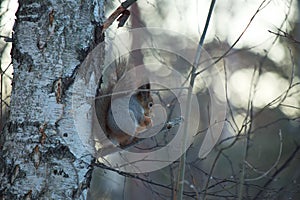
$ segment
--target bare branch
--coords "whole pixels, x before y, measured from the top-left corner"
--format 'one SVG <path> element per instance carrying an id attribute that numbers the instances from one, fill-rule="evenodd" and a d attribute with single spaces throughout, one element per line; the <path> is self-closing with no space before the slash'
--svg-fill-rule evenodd
<path id="1" fill-rule="evenodd" d="M 286 38 L 287 39 L 298 44 L 300 44 L 300 41 L 296 39 L 290 34 L 278 28 L 278 30 L 279 31 L 275 32 L 271 30 L 268 30 L 268 32 L 280 37 Z"/>

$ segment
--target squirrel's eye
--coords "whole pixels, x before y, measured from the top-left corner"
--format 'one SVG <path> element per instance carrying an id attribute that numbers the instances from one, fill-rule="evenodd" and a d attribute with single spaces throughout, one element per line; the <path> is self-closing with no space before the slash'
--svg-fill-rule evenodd
<path id="1" fill-rule="evenodd" d="M 148 108 L 152 108 L 153 104 L 153 102 L 149 102 L 148 104 Z"/>

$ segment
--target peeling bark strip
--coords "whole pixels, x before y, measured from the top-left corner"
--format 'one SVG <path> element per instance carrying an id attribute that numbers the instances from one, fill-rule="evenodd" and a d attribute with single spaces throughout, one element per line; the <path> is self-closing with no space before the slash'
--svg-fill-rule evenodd
<path id="1" fill-rule="evenodd" d="M 34 163 L 35 168 L 37 169 L 39 167 L 42 157 L 42 155 L 39 149 L 39 147 L 37 144 L 33 150 L 32 155 L 32 159 Z"/>
<path id="2" fill-rule="evenodd" d="M 102 28 L 102 33 L 118 18 L 119 23 L 118 26 L 118 27 L 122 27 L 124 25 L 130 14 L 130 12 L 126 9 L 138 0 L 128 0 L 124 2 L 108 17 L 108 19 L 103 23 Z"/>
<path id="3" fill-rule="evenodd" d="M 57 103 L 61 103 L 62 99 L 62 93 L 63 89 L 62 84 L 62 80 L 63 79 L 59 78 L 56 83 L 55 85 L 55 89 L 56 101 Z"/>

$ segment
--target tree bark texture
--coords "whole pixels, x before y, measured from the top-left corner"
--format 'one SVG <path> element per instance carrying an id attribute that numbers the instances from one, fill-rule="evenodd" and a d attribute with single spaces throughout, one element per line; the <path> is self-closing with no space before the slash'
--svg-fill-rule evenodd
<path id="1" fill-rule="evenodd" d="M 14 29 L 14 44 L 12 52 L 14 68 L 13 86 L 10 118 L 1 136 L 0 145 L 0 199 L 86 199 L 86 188 L 89 184 L 90 165 L 92 158 L 89 153 L 83 146 L 74 125 L 72 106 L 72 84 L 80 65 L 95 43 L 95 32 L 103 20 L 104 0 L 81 0 L 75 1 L 53 0 L 19 1 L 19 8 L 16 15 L 17 19 Z"/>

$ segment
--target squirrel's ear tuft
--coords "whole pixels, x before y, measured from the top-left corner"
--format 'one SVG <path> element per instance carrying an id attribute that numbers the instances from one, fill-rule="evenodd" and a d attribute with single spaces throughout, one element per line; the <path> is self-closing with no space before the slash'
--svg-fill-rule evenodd
<path id="1" fill-rule="evenodd" d="M 138 89 L 141 89 L 150 90 L 150 86 L 151 88 L 150 83 L 147 83 L 143 85 Z"/>
<path id="2" fill-rule="evenodd" d="M 138 88 L 140 90 L 147 90 L 145 92 L 150 92 L 148 90 L 150 90 L 150 86 L 151 88 L 150 83 L 147 83 L 143 85 Z"/>
<path id="3" fill-rule="evenodd" d="M 150 108 L 149 106 L 149 102 L 152 102 L 153 100 L 151 96 L 150 89 L 150 83 L 147 83 L 139 87 L 140 91 L 139 92 L 138 91 L 136 95 L 139 100 L 142 104 L 143 107 L 146 108 Z"/>

